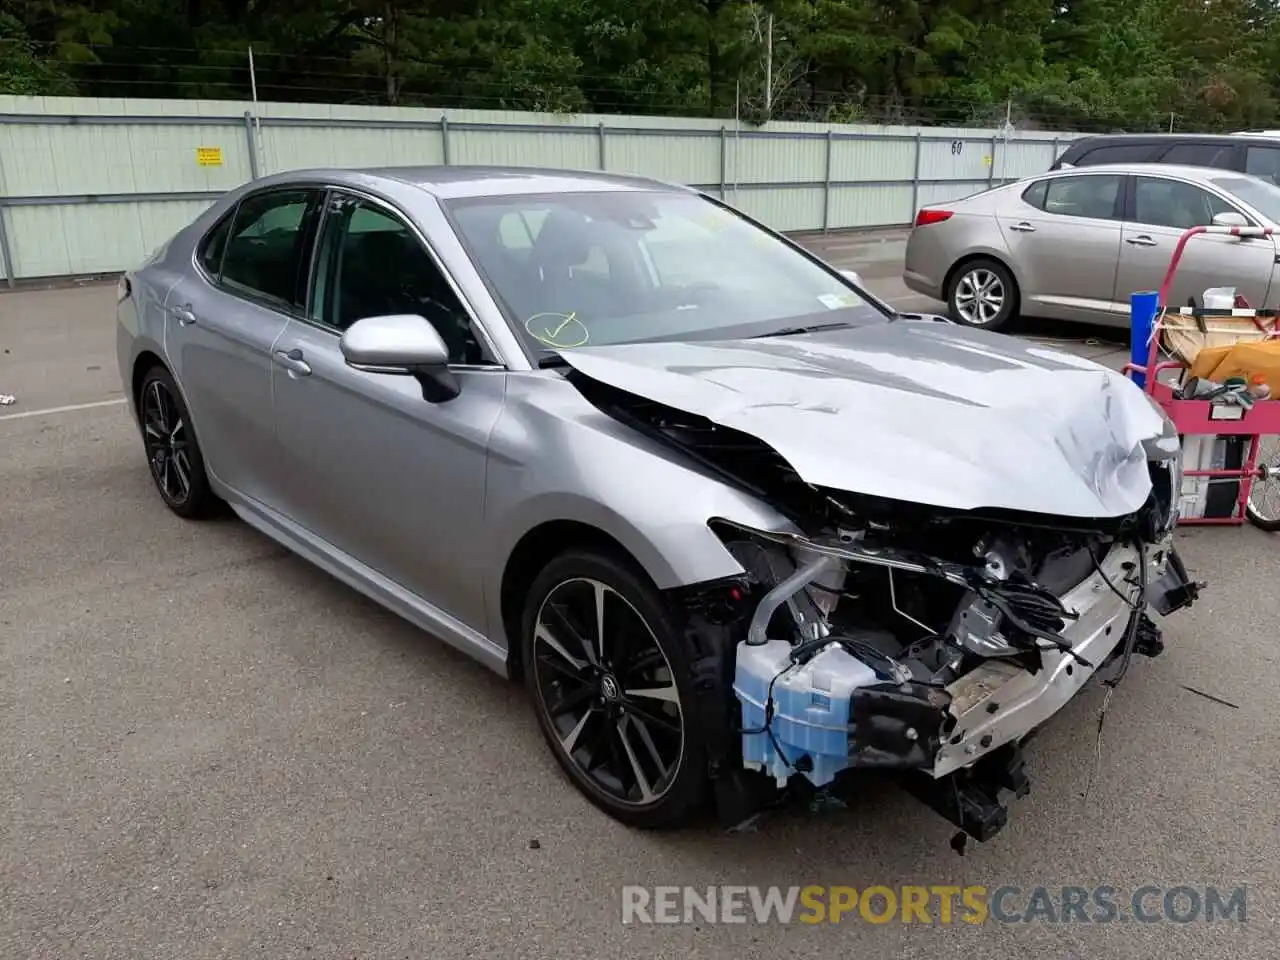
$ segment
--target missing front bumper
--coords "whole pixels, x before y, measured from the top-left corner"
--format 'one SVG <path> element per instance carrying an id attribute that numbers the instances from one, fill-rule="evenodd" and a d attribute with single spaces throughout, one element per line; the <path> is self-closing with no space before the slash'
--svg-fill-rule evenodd
<path id="1" fill-rule="evenodd" d="M 972 767 L 939 779 L 911 775 L 903 781 L 904 788 L 917 799 L 978 842 L 985 842 L 1001 830 L 1008 821 L 1008 807 L 1004 799 L 1006 792 L 1016 798 L 1024 797 L 1030 790 L 1030 781 L 1025 770 L 1025 761 L 1020 743 L 1012 743 L 992 752 Z"/>
<path id="2" fill-rule="evenodd" d="M 1068 703 L 1089 682 L 1098 669 L 1124 641 L 1134 611 L 1135 590 L 1126 597 L 1112 587 L 1128 580 L 1138 561 L 1138 551 L 1128 546 L 1114 548 L 1097 571 L 1063 597 L 1064 606 L 1080 615 L 1063 629 L 1062 634 L 1072 651 L 1044 650 L 1041 654 L 1041 669 L 1034 674 L 1011 662 L 999 659 L 989 659 L 948 686 L 955 730 L 940 747 L 930 772 L 937 779 L 971 764 L 1042 725 Z"/>
<path id="3" fill-rule="evenodd" d="M 1108 664 L 1125 655 L 1127 639 L 1133 654 L 1155 656 L 1163 647 L 1158 630 L 1144 614 L 1147 603 L 1162 614 L 1192 603 L 1199 592 L 1169 541 L 1143 550 L 1147 563 L 1145 603 L 1139 602 L 1136 571 L 1140 553 L 1134 546 L 1115 546 L 1094 573 L 1062 597 L 1064 606 L 1078 615 L 1061 631 L 1069 650 L 1042 649 L 1039 669 L 1031 671 L 1011 660 L 990 658 L 945 688 L 891 680 L 845 653 L 834 651 L 806 676 L 792 670 L 787 642 L 771 640 L 740 655 L 735 691 L 743 705 L 743 766 L 769 774 L 780 785 L 798 774 L 819 788 L 849 770 L 886 770 L 905 774 L 909 791 L 979 842 L 997 833 L 1007 818 L 1002 792 L 1021 796 L 1030 788 L 1022 765 L 1021 744 L 1055 715 Z M 743 669 L 754 657 L 764 677 L 777 665 L 768 685 L 743 683 Z M 847 719 L 842 742 L 836 743 L 835 730 L 821 726 L 824 710 L 838 716 L 842 708 Z"/>

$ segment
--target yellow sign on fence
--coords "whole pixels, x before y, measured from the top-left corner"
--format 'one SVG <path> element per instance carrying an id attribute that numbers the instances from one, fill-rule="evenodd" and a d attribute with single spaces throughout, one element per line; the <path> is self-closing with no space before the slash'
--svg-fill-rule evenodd
<path id="1" fill-rule="evenodd" d="M 221 147 L 198 147 L 196 151 L 197 164 L 200 166 L 223 166 L 223 156 Z"/>

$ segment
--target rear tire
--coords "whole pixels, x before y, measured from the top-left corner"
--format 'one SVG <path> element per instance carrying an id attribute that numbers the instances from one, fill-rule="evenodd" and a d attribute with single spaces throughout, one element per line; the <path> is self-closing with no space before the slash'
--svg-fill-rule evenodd
<path id="1" fill-rule="evenodd" d="M 558 764 L 577 788 L 598 808 L 627 825 L 648 829 L 677 827 L 689 821 L 707 798 L 705 737 L 694 722 L 694 695 L 684 641 L 660 593 L 625 559 L 593 548 L 563 552 L 545 567 L 528 590 L 522 621 L 521 638 L 525 680 L 541 731 Z"/>
<path id="2" fill-rule="evenodd" d="M 955 322 L 971 327 L 994 331 L 1005 329 L 1018 313 L 1018 291 L 1011 273 L 1004 265 L 994 260 L 985 258 L 968 261 L 955 271 L 948 286 L 947 295 L 948 313 Z"/>
<path id="3" fill-rule="evenodd" d="M 160 365 L 147 372 L 140 387 L 137 404 L 144 446 L 152 479 L 163 501 L 172 512 L 185 519 L 204 519 L 216 511 L 219 501 L 211 489 L 188 409 L 171 375 Z"/>

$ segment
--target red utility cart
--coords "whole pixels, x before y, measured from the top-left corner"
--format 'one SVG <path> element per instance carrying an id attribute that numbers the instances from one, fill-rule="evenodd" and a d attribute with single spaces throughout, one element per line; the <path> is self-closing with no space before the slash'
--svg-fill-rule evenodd
<path id="1" fill-rule="evenodd" d="M 1238 496 L 1229 517 L 1183 517 L 1181 524 L 1242 524 L 1246 518 L 1264 530 L 1280 530 L 1280 415 L 1280 399 L 1258 399 L 1251 408 L 1215 399 L 1181 399 L 1177 393 L 1194 358 L 1194 338 L 1224 346 L 1236 340 L 1257 342 L 1280 338 L 1280 311 L 1255 310 L 1241 305 L 1225 311 L 1186 307 L 1169 310 L 1168 295 L 1186 244 L 1197 234 L 1214 234 L 1247 237 L 1271 237 L 1271 228 L 1228 226 L 1197 226 L 1186 231 L 1177 244 L 1158 294 L 1155 320 L 1152 324 L 1145 364 L 1129 363 L 1124 369 L 1129 375 L 1142 374 L 1143 388 L 1165 411 L 1176 427 L 1186 450 L 1189 438 L 1243 437 L 1246 447 L 1240 468 L 1208 469 L 1193 465 L 1182 473 L 1187 478 L 1207 478 L 1210 483 L 1238 482 Z M 1181 348 L 1170 349 L 1171 333 L 1181 330 Z M 1176 359 L 1159 360 L 1161 343 Z M 1173 383 L 1160 375 L 1172 369 L 1180 371 Z M 1272 384 L 1273 396 L 1280 395 L 1280 383 Z M 1183 491 L 1173 490 L 1173 497 L 1180 498 Z"/>

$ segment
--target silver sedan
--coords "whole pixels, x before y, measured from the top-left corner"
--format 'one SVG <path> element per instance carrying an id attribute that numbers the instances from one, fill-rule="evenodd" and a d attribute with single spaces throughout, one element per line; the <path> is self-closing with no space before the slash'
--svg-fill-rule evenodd
<path id="1" fill-rule="evenodd" d="M 1202 225 L 1274 227 L 1280 223 L 1280 187 L 1262 179 L 1225 170 L 1143 164 L 1121 164 L 1056 171 L 919 211 L 907 245 L 903 282 L 914 291 L 946 302 L 952 319 L 971 326 L 998 330 L 1020 315 L 1127 327 L 1131 293 L 1158 289 L 1180 236 L 1189 228 Z M 1169 300 L 1182 306 L 1212 287 L 1234 287 L 1255 309 L 1280 304 L 1276 241 L 1270 237 L 1237 238 L 1223 235 L 1200 235 L 1191 240 L 1180 263 Z"/>
<path id="2" fill-rule="evenodd" d="M 981 839 L 1005 822 L 997 786 L 1021 787 L 1020 744 L 1105 665 L 1160 651 L 1143 599 L 1165 613 L 1195 598 L 1170 544 L 1180 459 L 1171 425 L 1129 380 L 1086 361 L 927 316 L 901 316 L 789 241 L 693 189 L 596 174 L 450 168 L 296 172 L 253 182 L 227 195 L 119 283 L 119 366 L 155 486 L 169 510 L 190 519 L 227 506 L 260 531 L 496 671 L 524 678 L 546 743 L 569 778 L 593 803 L 626 823 L 653 827 L 683 822 L 713 793 L 730 823 L 793 780 L 820 788 L 857 767 L 903 772 L 929 804 Z M 502 777 L 478 756 L 477 776 Z"/>

